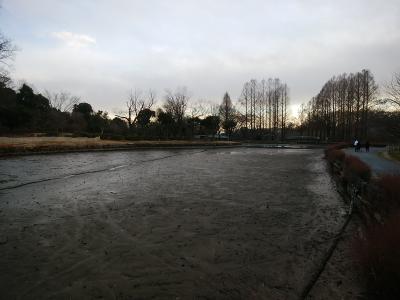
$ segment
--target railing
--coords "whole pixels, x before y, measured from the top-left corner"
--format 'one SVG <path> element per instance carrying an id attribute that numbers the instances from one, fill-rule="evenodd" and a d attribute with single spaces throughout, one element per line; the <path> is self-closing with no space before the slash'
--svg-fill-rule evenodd
<path id="1" fill-rule="evenodd" d="M 393 145 L 388 145 L 387 147 L 388 153 L 399 153 L 400 151 L 400 144 L 391 144 Z"/>

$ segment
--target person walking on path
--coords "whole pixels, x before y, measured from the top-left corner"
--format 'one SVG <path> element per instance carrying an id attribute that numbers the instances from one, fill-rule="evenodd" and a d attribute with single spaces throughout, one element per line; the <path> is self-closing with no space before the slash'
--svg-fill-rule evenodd
<path id="1" fill-rule="evenodd" d="M 359 143 L 357 139 L 354 141 L 354 144 L 355 152 L 358 152 Z"/>
<path id="2" fill-rule="evenodd" d="M 366 141 L 365 146 L 366 153 L 367 152 L 369 152 L 370 145 L 369 141 Z"/>

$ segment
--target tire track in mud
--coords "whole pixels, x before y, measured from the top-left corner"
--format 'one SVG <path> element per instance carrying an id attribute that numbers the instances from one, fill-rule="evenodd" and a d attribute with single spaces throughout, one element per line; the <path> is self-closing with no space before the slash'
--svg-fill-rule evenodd
<path id="1" fill-rule="evenodd" d="M 73 222 L 74 231 L 69 234 L 63 246 L 51 254 L 48 258 L 49 261 L 55 261 L 63 253 L 73 246 L 73 241 L 79 241 L 83 239 L 83 231 L 87 217 L 91 217 L 93 221 L 103 220 L 98 217 L 106 213 L 110 214 L 110 207 L 102 206 L 95 211 L 89 213 L 76 215 L 72 214 L 64 215 L 57 218 L 52 218 L 52 222 L 58 220 L 69 219 L 69 222 Z M 21 291 L 20 296 L 25 296 L 36 292 L 42 288 L 51 281 L 64 279 L 73 274 L 79 277 L 81 272 L 77 271 L 81 269 L 86 270 L 90 269 L 90 265 L 96 260 L 103 256 L 102 252 L 95 251 L 88 258 L 87 256 L 74 262 L 66 268 L 57 272 L 53 272 L 50 276 L 37 281 L 29 288 Z M 102 172 L 115 171 L 125 167 L 136 166 L 144 163 L 166 159 L 178 156 L 199 154 L 208 150 L 206 149 L 189 153 L 179 153 L 123 165 L 119 165 L 102 169 L 76 173 L 36 181 L 28 182 L 13 187 L 1 188 L 0 190 L 9 190 L 14 189 L 28 185 L 69 178 L 81 175 L 97 173 Z M 132 206 L 132 203 L 125 206 L 111 209 L 111 214 L 106 223 L 107 230 L 117 234 L 119 241 L 123 240 L 129 242 L 135 242 L 137 238 L 128 233 L 125 228 L 117 223 L 115 214 Z M 79 211 L 77 201 L 74 201 L 74 205 L 73 211 Z M 31 228 L 38 224 L 32 224 L 24 227 Z M 113 264 L 112 258 L 107 264 Z"/>
<path id="2" fill-rule="evenodd" d="M 91 256 L 80 260 L 70 265 L 62 271 L 50 274 L 51 275 L 35 282 L 32 286 L 27 289 L 21 291 L 19 297 L 23 298 L 29 295 L 35 294 L 35 291 L 39 288 L 44 286 L 51 280 L 60 280 L 63 275 L 74 272 L 77 269 L 85 265 L 87 262 L 98 258 L 98 253 L 97 255 L 91 254 Z M 82 219 L 78 216 L 74 216 L 74 231 L 64 237 L 64 241 L 63 246 L 52 252 L 48 257 L 48 261 L 54 262 L 57 258 L 69 248 L 70 248 L 74 241 L 80 241 L 81 237 L 84 226 Z M 76 200 L 74 200 L 74 210 L 77 211 L 78 209 L 78 204 Z M 33 224 L 25 227 L 33 227 L 37 224 Z"/>
<path id="3" fill-rule="evenodd" d="M 43 288 L 51 281 L 65 281 L 72 276 L 75 278 L 79 278 L 91 271 L 95 273 L 112 266 L 121 258 L 110 256 L 110 246 L 105 246 L 98 249 L 90 251 L 90 255 L 76 261 L 64 269 L 50 274 L 45 278 L 37 282 L 31 287 L 23 292 L 21 295 L 22 298 L 28 295 L 38 295 Z M 105 237 L 109 236 L 112 233 L 117 247 L 128 243 L 133 245 L 140 237 L 131 234 L 122 226 L 116 221 L 120 218 L 116 216 L 112 216 L 105 222 L 106 230 L 101 234 Z M 80 227 L 80 229 L 75 230 L 75 235 L 71 240 L 79 240 L 83 239 L 83 234 L 81 229 L 85 227 L 85 222 L 77 215 L 76 221 Z M 71 242 L 65 245 L 50 257 L 50 260 L 56 261 L 59 256 L 68 251 L 69 248 L 74 247 Z M 175 263 L 166 261 L 154 254 L 147 253 L 152 259 L 158 261 L 158 264 L 172 269 Z M 147 285 L 150 287 L 167 283 L 156 281 L 158 280 L 147 279 L 148 283 L 141 283 L 141 285 Z M 94 262 L 100 258 L 104 257 L 104 255 L 109 256 L 108 261 L 102 262 L 101 266 L 93 266 Z M 98 221 L 104 221 L 102 218 L 97 217 L 90 220 L 91 223 L 95 223 Z M 108 208 L 104 206 L 102 212 L 107 212 Z M 177 280 L 175 283 L 180 284 L 183 282 Z M 57 297 L 56 293 L 52 296 Z M 129 277 L 129 274 L 124 276 Z"/>
<path id="4" fill-rule="evenodd" d="M 310 279 L 303 289 L 299 299 L 303 300 L 308 298 L 311 291 L 319 279 L 321 275 L 325 269 L 336 248 L 353 216 L 353 207 L 354 203 L 351 201 L 348 214 L 345 221 L 337 234 L 333 237 L 333 241 L 327 252 L 325 254 L 320 264 L 316 270 L 312 275 Z"/>
<path id="5" fill-rule="evenodd" d="M 111 232 L 118 241 L 119 244 L 127 242 L 136 242 L 137 238 L 129 233 L 125 228 L 117 223 L 118 217 L 113 215 L 131 206 L 132 205 L 128 205 L 122 209 L 113 209 L 109 215 L 110 208 L 104 205 L 99 207 L 97 212 L 88 214 L 64 216 L 70 218 L 74 225 L 74 231 L 69 234 L 63 246 L 54 251 L 48 258 L 49 261 L 55 261 L 64 253 L 68 252 L 68 249 L 75 249 L 74 242 L 84 240 L 84 229 L 87 225 L 87 221 L 86 217 L 92 217 L 89 223 L 95 223 L 100 221 L 105 222 L 104 226 L 110 235 Z M 93 250 L 90 252 L 90 256 L 86 255 L 81 259 L 74 261 L 65 268 L 59 271 L 53 272 L 46 277 L 38 281 L 29 288 L 25 290 L 21 291 L 20 297 L 23 298 L 29 295 L 37 295 L 42 287 L 43 288 L 51 281 L 64 281 L 73 276 L 77 278 L 82 277 L 82 274 L 87 274 L 88 270 L 95 271 L 98 269 L 93 267 L 93 262 L 104 256 L 104 251 L 106 252 L 107 247 L 103 247 L 102 249 Z M 109 261 L 102 263 L 101 267 L 113 265 L 118 258 L 110 258 Z M 109 217 L 106 222 L 99 215 L 108 213 Z M 74 210 L 79 211 L 77 201 L 74 201 Z M 60 217 L 52 220 L 59 220 L 64 219 L 64 217 Z M 102 236 L 107 236 L 107 232 L 102 232 Z M 154 256 L 154 258 L 160 260 L 159 263 L 163 263 L 158 257 Z"/>
<path id="6" fill-rule="evenodd" d="M 181 153 L 155 158 L 147 160 L 139 161 L 131 164 L 119 165 L 109 168 L 111 167 L 101 169 L 84 171 L 85 172 L 80 172 L 66 175 L 55 177 L 42 179 L 34 181 L 26 182 L 12 186 L 4 187 L 0 188 L 0 191 L 16 189 L 22 187 L 29 185 L 37 184 L 51 181 L 71 178 L 77 176 L 104 172 L 111 171 L 115 171 L 127 167 L 139 165 L 145 163 L 150 162 L 167 159 L 173 157 L 187 155 L 192 155 L 205 152 L 209 149 L 204 149 L 196 152 L 188 153 Z"/>

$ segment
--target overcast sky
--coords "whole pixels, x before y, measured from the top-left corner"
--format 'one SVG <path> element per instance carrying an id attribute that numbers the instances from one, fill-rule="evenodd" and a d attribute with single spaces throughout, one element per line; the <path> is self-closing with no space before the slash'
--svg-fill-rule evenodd
<path id="1" fill-rule="evenodd" d="M 366 0 L 326 1 L 315 0 L 281 1 L 253 0 L 242 1 L 228 0 L 200 0 L 196 1 L 154 0 L 139 1 L 117 0 L 0 0 L 0 30 L 20 48 L 13 65 L 12 75 L 17 80 L 24 80 L 34 85 L 37 90 L 69 91 L 93 105 L 95 109 L 104 109 L 112 113 L 120 110 L 131 89 L 155 89 L 159 99 L 163 96 L 165 88 L 187 86 L 191 93 L 193 101 L 204 99 L 209 101 L 220 102 L 225 91 L 229 92 L 234 102 L 239 96 L 244 82 L 253 78 L 259 79 L 273 77 L 278 77 L 289 85 L 291 100 L 294 106 L 309 99 L 319 91 L 323 83 L 335 74 L 354 72 L 367 68 L 371 70 L 379 83 L 389 80 L 395 71 L 400 71 L 400 0 L 370 1 Z"/>

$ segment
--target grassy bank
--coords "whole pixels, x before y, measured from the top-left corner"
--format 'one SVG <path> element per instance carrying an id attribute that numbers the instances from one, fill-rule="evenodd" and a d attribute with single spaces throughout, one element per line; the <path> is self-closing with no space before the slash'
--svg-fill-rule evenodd
<path id="1" fill-rule="evenodd" d="M 179 147 L 191 147 L 214 146 L 228 146 L 237 145 L 240 143 L 228 141 L 216 141 L 194 140 L 179 140 L 145 141 L 131 141 L 121 140 L 117 141 L 113 140 L 105 140 L 97 138 L 74 137 L 0 137 L 0 156 L 15 155 L 21 154 L 38 153 L 64 152 L 73 151 L 103 150 L 122 149 L 148 148 Z"/>

